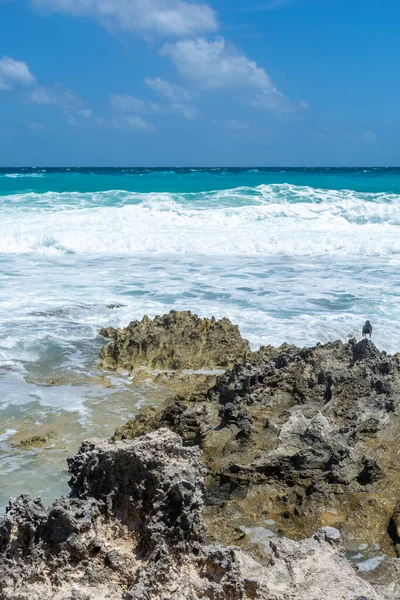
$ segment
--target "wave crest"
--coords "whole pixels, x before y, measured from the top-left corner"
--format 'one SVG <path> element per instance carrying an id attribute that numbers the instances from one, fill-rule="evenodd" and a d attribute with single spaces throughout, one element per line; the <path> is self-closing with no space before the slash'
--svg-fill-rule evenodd
<path id="1" fill-rule="evenodd" d="M 287 184 L 276 184 L 188 194 L 155 193 L 142 194 L 116 190 L 107 192 L 86 193 L 68 192 L 64 193 L 24 194 L 0 198 L 3 209 L 0 227 L 0 253 L 26 253 L 53 254 L 62 253 L 128 255 L 143 253 L 180 253 L 274 255 L 318 255 L 326 253 L 352 255 L 391 255 L 400 253 L 400 196 L 392 194 L 365 194 L 352 191 L 323 190 Z"/>

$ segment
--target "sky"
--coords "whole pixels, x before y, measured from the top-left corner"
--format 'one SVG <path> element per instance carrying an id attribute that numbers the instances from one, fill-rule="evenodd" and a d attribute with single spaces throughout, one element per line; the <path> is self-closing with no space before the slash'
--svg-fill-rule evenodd
<path id="1" fill-rule="evenodd" d="M 0 166 L 400 166 L 400 92 L 398 26 L 400 19 L 399 0 L 279 0 L 212 0 L 208 2 L 184 0 L 0 0 Z"/>

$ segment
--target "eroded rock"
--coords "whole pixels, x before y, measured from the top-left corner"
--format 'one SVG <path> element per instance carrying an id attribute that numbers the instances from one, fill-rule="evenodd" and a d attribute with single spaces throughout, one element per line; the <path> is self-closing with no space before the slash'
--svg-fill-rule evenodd
<path id="1" fill-rule="evenodd" d="M 42 435 L 37 435 L 26 438 L 18 442 L 16 446 L 21 449 L 41 448 L 45 447 L 53 441 L 56 436 L 56 432 L 52 430 Z"/>
<path id="2" fill-rule="evenodd" d="M 113 340 L 101 353 L 101 363 L 104 368 L 133 370 L 138 367 L 144 366 L 154 369 L 181 369 L 226 368 L 243 359 L 250 350 L 248 342 L 242 338 L 237 327 L 232 324 L 229 319 L 202 319 L 188 311 L 172 311 L 168 314 L 151 319 L 146 316 L 140 321 L 134 321 L 124 329 L 107 328 L 100 331 L 100 335 Z"/>
<path id="3" fill-rule="evenodd" d="M 339 534 L 335 529 L 325 528 L 303 543 L 281 539 L 274 543 L 272 559 L 263 564 L 236 548 L 204 543 L 204 523 L 202 517 L 202 502 L 204 487 L 204 468 L 199 461 L 199 448 L 185 448 L 177 435 L 166 429 L 161 430 L 129 442 L 115 442 L 96 440 L 85 442 L 76 457 L 69 461 L 72 491 L 70 497 L 57 500 L 47 511 L 40 501 L 23 496 L 11 501 L 4 518 L 0 520 L 0 600 L 195 600 L 202 597 L 211 600 L 296 600 L 383 599 L 368 582 L 361 580 L 346 559 Z"/>
<path id="4" fill-rule="evenodd" d="M 135 524 L 135 530 L 147 549 L 159 548 L 161 542 L 166 541 L 176 549 L 186 550 L 186 542 L 193 542 L 202 539 L 203 526 L 200 517 L 202 506 L 203 482 L 203 468 L 199 461 L 200 453 L 198 448 L 184 448 L 179 437 L 167 430 L 162 430 L 137 439 L 133 443 L 113 442 L 106 440 L 97 440 L 84 442 L 76 456 L 68 460 L 71 476 L 70 485 L 72 489 L 72 495 L 82 499 L 93 498 L 106 502 L 108 512 L 117 515 L 120 521 L 127 525 Z"/>
<path id="5" fill-rule="evenodd" d="M 257 526 L 268 516 L 276 521 L 276 528 L 284 534 L 293 537 L 310 536 L 317 526 L 337 526 L 347 542 L 380 543 L 386 552 L 393 553 L 393 543 L 386 531 L 400 495 L 400 480 L 398 476 L 398 448 L 400 444 L 400 421 L 398 410 L 400 399 L 400 374 L 398 358 L 379 351 L 371 341 L 348 343 L 337 342 L 301 349 L 287 345 L 277 349 L 266 347 L 248 356 L 248 360 L 237 364 L 217 381 L 207 393 L 186 397 L 179 396 L 167 404 L 147 426 L 166 426 L 180 434 L 187 445 L 198 445 L 204 450 L 204 458 L 209 470 L 206 516 L 211 530 L 217 530 L 227 544 L 236 540 L 238 527 L 245 521 Z M 127 423 L 126 438 L 132 424 Z"/>

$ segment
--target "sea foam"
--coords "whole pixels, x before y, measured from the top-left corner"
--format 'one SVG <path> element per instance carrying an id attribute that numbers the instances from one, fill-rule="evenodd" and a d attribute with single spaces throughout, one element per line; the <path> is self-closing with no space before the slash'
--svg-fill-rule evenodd
<path id="1" fill-rule="evenodd" d="M 120 256 L 147 253 L 197 253 L 213 255 L 316 256 L 325 254 L 351 256 L 383 256 L 400 254 L 400 196 L 392 194 L 368 194 L 347 190 L 326 190 L 283 184 L 277 184 L 193 194 L 154 193 L 141 194 L 117 190 L 93 193 L 68 192 L 64 193 L 22 194 L 0 198 L 3 209 L 0 227 L 0 254 L 58 254 L 67 253 Z"/>

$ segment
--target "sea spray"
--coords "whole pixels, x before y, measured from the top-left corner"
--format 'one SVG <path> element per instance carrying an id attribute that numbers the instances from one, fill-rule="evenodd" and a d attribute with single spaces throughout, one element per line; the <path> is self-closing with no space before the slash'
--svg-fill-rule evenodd
<path id="1" fill-rule="evenodd" d="M 327 190 L 283 185 L 261 185 L 255 188 L 240 188 L 196 194 L 149 193 L 143 194 L 117 190 L 95 193 L 82 193 L 76 192 L 10 195 L 0 198 L 2 217 L 0 225 L 0 253 L 49 255 L 71 253 L 86 255 L 126 256 L 147 253 L 270 256 L 390 256 L 400 254 L 400 196 L 386 193 L 368 194 L 347 190 Z"/>

